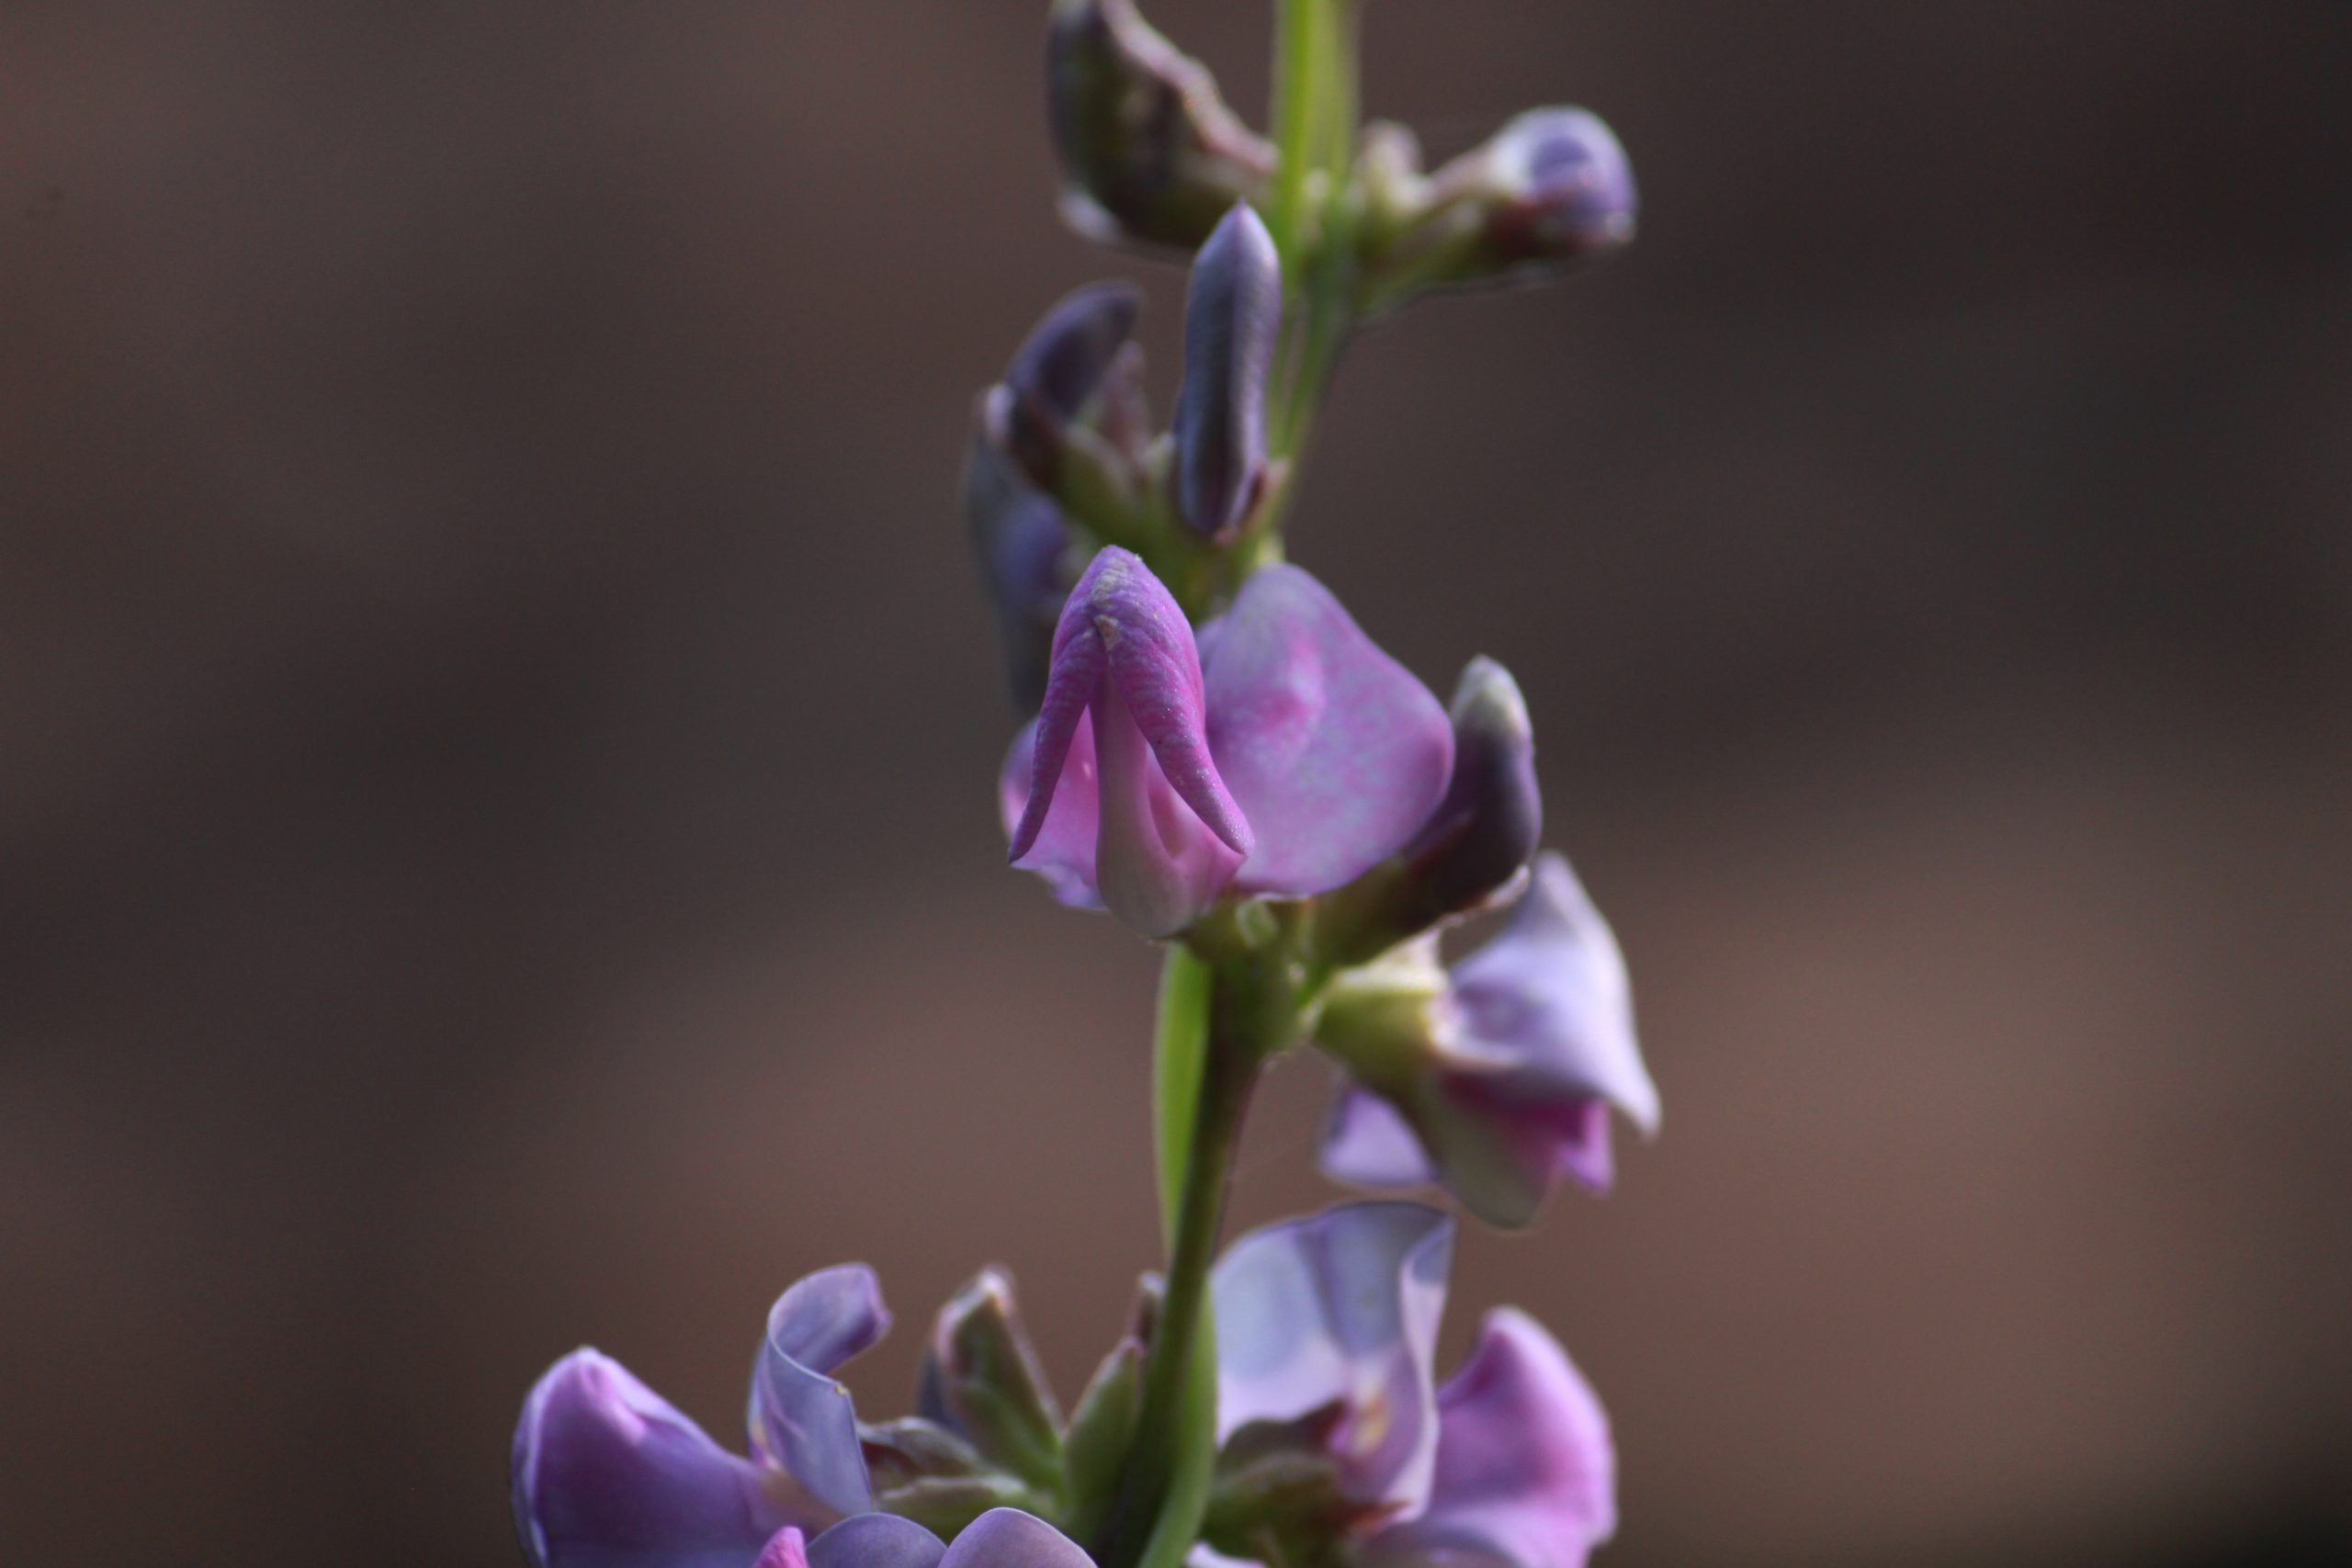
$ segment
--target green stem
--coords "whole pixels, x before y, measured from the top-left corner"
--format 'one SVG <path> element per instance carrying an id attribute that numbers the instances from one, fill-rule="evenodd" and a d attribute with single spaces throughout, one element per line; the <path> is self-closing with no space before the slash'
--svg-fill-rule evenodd
<path id="1" fill-rule="evenodd" d="M 1190 1128 L 1180 1159 L 1162 1155 L 1163 1201 L 1171 1214 L 1169 1258 L 1161 1301 L 1146 1364 L 1136 1434 L 1098 1558 L 1105 1568 L 1161 1562 L 1171 1549 L 1177 1561 L 1193 1542 L 1205 1498 L 1207 1445 L 1214 1442 L 1214 1382 L 1208 1381 L 1204 1411 L 1201 1385 L 1214 1375 L 1207 1286 L 1241 1125 L 1266 1053 L 1257 1042 L 1238 1037 L 1228 1006 L 1221 1006 L 1213 973 L 1189 953 L 1173 953 L 1161 1009 L 1163 1057 L 1181 1062 L 1198 1049 L 1199 1074 L 1192 1096 Z M 1162 1076 L 1162 1138 L 1184 1097 L 1181 1070 Z M 1175 1497 L 1180 1473 L 1197 1471 L 1187 1497 Z"/>
<path id="2" fill-rule="evenodd" d="M 1269 223 L 1291 288 L 1299 281 L 1312 142 L 1316 130 L 1321 51 L 1317 47 L 1324 0 L 1281 0 L 1277 16 L 1273 106 L 1270 119 L 1276 131 L 1276 181 Z"/>

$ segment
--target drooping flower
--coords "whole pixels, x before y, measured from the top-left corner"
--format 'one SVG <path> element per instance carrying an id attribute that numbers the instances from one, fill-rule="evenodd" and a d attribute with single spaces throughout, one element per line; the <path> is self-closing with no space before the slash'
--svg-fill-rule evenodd
<path id="1" fill-rule="evenodd" d="M 1234 1245 L 1214 1275 L 1219 1361 L 1220 1433 L 1228 1452 L 1250 1442 L 1263 1463 L 1284 1438 L 1297 1445 L 1286 1486 L 1239 1499 L 1272 1511 L 1238 1518 L 1230 1495 L 1211 1506 L 1226 1535 L 1210 1542 L 1218 1554 L 1247 1555 L 1253 1540 L 1280 1540 L 1282 1509 L 1298 1507 L 1303 1490 L 1296 1461 L 1320 1462 L 1340 1491 L 1380 1506 L 1359 1512 L 1342 1532 L 1339 1557 L 1351 1568 L 1582 1568 L 1591 1549 L 1613 1534 L 1615 1461 L 1608 1423 L 1598 1399 L 1554 1339 L 1525 1314 L 1507 1308 L 1487 1314 L 1470 1359 L 1442 1388 L 1432 1387 L 1429 1354 L 1443 1297 L 1451 1222 L 1417 1204 L 1356 1204 L 1266 1228 Z M 1228 1462 L 1224 1477 L 1249 1481 Z M 1287 1434 L 1267 1419 L 1289 1416 Z"/>
<path id="2" fill-rule="evenodd" d="M 1336 982 L 1317 1036 L 1355 1079 L 1334 1112 L 1321 1157 L 1326 1170 L 1340 1180 L 1378 1189 L 1441 1182 L 1474 1213 L 1499 1226 L 1524 1226 L 1562 1176 L 1604 1191 L 1613 1177 L 1608 1111 L 1614 1105 L 1645 1135 L 1656 1134 L 1660 1100 L 1639 1051 L 1623 959 L 1611 932 L 1562 856 L 1544 854 L 1503 932 L 1447 973 L 1437 958 L 1434 936 L 1419 940 Z"/>
<path id="3" fill-rule="evenodd" d="M 1443 710 L 1420 682 L 1371 642 L 1324 587 L 1295 566 L 1261 568 L 1196 640 L 1178 604 L 1136 556 L 1106 547 L 1072 590 L 1056 633 L 1048 686 L 1038 720 L 1015 741 L 1000 786 L 1014 863 L 1042 874 L 1067 903 L 1104 906 L 1147 935 L 1170 936 L 1193 922 L 1229 885 L 1248 893 L 1302 897 L 1340 886 L 1395 852 L 1428 819 L 1450 776 L 1453 739 Z"/>
<path id="4" fill-rule="evenodd" d="M 872 1499 L 849 1395 L 830 1373 L 880 1337 L 889 1321 L 870 1270 L 851 1265 L 810 1275 L 786 1291 L 775 1305 L 755 1366 L 749 1402 L 753 1459 L 731 1454 L 613 1359 L 586 1348 L 560 1359 L 531 1391 L 514 1439 L 512 1477 L 515 1519 L 526 1550 L 538 1568 L 749 1568 L 784 1530 L 811 1531 L 871 1508 Z"/>

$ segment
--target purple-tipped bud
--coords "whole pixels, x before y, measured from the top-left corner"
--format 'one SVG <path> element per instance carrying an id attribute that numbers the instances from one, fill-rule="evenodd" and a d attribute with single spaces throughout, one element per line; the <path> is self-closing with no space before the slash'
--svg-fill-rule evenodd
<path id="1" fill-rule="evenodd" d="M 1534 767 L 1532 724 L 1517 684 L 1501 665 L 1482 656 L 1466 666 L 1453 699 L 1453 764 L 1445 796 L 1400 854 L 1334 896 L 1324 913 L 1323 938 L 1329 957 L 1343 965 L 1368 962 L 1405 940 L 1454 918 L 1490 907 L 1515 893 L 1540 842 L 1544 811 Z"/>
<path id="2" fill-rule="evenodd" d="M 1196 532 L 1212 538 L 1237 526 L 1255 505 L 1264 481 L 1266 466 L 1265 391 L 1282 321 L 1283 289 L 1280 258 L 1271 235 L 1251 208 L 1238 205 L 1221 220 L 1198 254 L 1192 271 L 1184 328 L 1185 365 L 1175 416 L 1179 513 Z"/>
<path id="3" fill-rule="evenodd" d="M 1545 108 L 1524 113 L 1508 124 L 1484 151 L 1489 186 L 1505 196 L 1488 218 L 1485 237 L 1504 269 L 1553 267 L 1590 258 L 1625 245 L 1634 235 L 1638 198 L 1629 164 L 1617 139 L 1598 117 L 1578 108 Z"/>
<path id="4" fill-rule="evenodd" d="M 1031 333 L 1007 367 L 1003 384 L 1010 392 L 1003 404 L 1004 440 L 1010 453 L 1038 486 L 1050 490 L 1057 484 L 1068 428 L 1087 410 L 1133 337 L 1142 300 L 1134 285 L 1113 282 L 1083 286 L 1055 306 Z"/>
<path id="5" fill-rule="evenodd" d="M 1010 1277 L 994 1268 L 981 1272 L 949 1301 L 936 1319 L 922 1377 L 926 1412 L 967 1438 L 981 1455 L 1048 1492 L 1062 1480 L 1061 1421 L 1037 1359 L 1020 1323 Z"/>
<path id="6" fill-rule="evenodd" d="M 1601 119 L 1580 108 L 1553 107 L 1523 112 L 1487 141 L 1422 178 L 1410 168 L 1402 142 L 1366 172 L 1370 195 L 1361 302 L 1370 311 L 1387 310 L 1425 290 L 1471 285 L 1539 281 L 1621 248 L 1634 237 L 1638 200 L 1625 152 Z"/>
<path id="7" fill-rule="evenodd" d="M 1125 241 L 1193 249 L 1234 203 L 1261 197 L 1270 182 L 1275 156 L 1271 146 L 1246 127 L 1222 101 L 1212 75 L 1147 24 L 1131 0 L 1057 0 L 1047 36 L 1048 119 L 1065 176 L 1064 216 L 1081 233 L 1106 243 Z"/>
<path id="8" fill-rule="evenodd" d="M 1500 664 L 1481 656 L 1465 668 L 1449 710 L 1455 740 L 1454 765 L 1446 797 L 1404 854 L 1423 906 L 1435 919 L 1480 908 L 1517 884 L 1539 846 L 1544 809 L 1534 767 L 1534 744 L 1528 711 L 1516 682 Z"/>

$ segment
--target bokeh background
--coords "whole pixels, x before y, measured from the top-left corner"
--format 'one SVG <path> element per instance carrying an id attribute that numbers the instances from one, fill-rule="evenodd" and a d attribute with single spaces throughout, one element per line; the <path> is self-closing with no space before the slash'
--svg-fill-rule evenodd
<path id="1" fill-rule="evenodd" d="M 803 1270 L 854 1258 L 882 1269 L 902 1326 L 851 1379 L 870 1415 L 904 1407 L 924 1315 L 978 1264 L 1008 1263 L 1066 1394 L 1109 1341 L 1153 1237 L 1145 1138 L 1149 953 L 1003 870 L 989 784 L 1011 728 L 952 499 L 969 400 L 1048 301 L 1095 275 L 1142 277 L 1165 399 L 1182 274 L 1088 249 L 1057 225 L 1037 81 L 1044 0 L 739 0 L 520 5 L 6 0 L 0 19 L 0 1557 L 13 1562 L 511 1566 L 504 1453 L 521 1393 L 558 1352 L 591 1340 L 730 1436 L 764 1305 Z M 1368 103 L 1450 152 L 1532 102 L 1582 101 L 1618 127 L 1645 184 L 1645 234 L 1629 256 L 1554 290 L 1422 306 L 1359 345 L 1316 451 L 1295 547 L 1432 685 L 1483 650 L 1518 671 L 1537 716 L 1552 820 L 1629 948 L 1668 1128 L 1604 1204 L 1567 1196 L 1532 1238 L 1465 1237 L 1447 1343 L 1504 1299 L 1555 1325 L 1611 1402 L 1624 1457 L 1618 1565 L 2284 1564 L 2352 1561 L 2352 6 L 2323 0 L 1384 2 L 1371 9 Z M 1244 1223 L 1326 1201 L 1307 1161 L 1325 1085 L 1306 1062 L 1283 1072 L 1255 1119 L 1237 1206 Z M 1261 110 L 1267 6 L 1160 0 L 1150 14 Z"/>

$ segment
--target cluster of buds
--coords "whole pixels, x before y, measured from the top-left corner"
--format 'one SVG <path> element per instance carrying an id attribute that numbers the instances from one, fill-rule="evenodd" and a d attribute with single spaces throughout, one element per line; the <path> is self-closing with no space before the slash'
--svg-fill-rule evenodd
<path id="1" fill-rule="evenodd" d="M 889 1326 L 872 1271 L 852 1264 L 803 1278 L 775 1303 L 752 1370 L 746 1452 L 736 1454 L 595 1350 L 561 1359 L 531 1393 L 514 1444 L 516 1524 L 537 1568 L 1572 1568 L 1615 1529 L 1614 1454 L 1600 1403 L 1552 1337 L 1515 1310 L 1489 1314 L 1465 1366 L 1441 1386 L 1433 1354 L 1456 1229 L 1440 1208 L 1393 1199 L 1354 1201 L 1215 1247 L 1241 1107 L 1264 1062 L 1296 1047 L 1321 1051 L 1340 1078 L 1320 1161 L 1333 1179 L 1367 1190 L 1437 1189 L 1488 1225 L 1528 1227 L 1560 1184 L 1611 1185 L 1612 1115 L 1651 1135 L 1659 1122 L 1615 939 L 1562 856 L 1547 851 L 1528 706 L 1500 663 L 1471 658 L 1448 705 L 1375 642 L 1320 581 L 1283 558 L 1283 509 L 1322 378 L 1349 328 L 1430 289 L 1545 276 L 1625 243 L 1634 199 L 1623 155 L 1601 122 L 1577 109 L 1538 109 L 1429 174 L 1409 131 L 1380 124 L 1332 149 L 1287 137 L 1278 149 L 1240 122 L 1207 72 L 1145 24 L 1131 0 L 1056 0 L 1048 29 L 1048 97 L 1070 220 L 1091 238 L 1191 252 L 1180 377 L 1170 429 L 1154 427 L 1131 284 L 1082 288 L 1051 310 L 978 400 L 965 477 L 966 522 L 997 620 L 1018 729 L 997 781 L 1011 859 L 1069 907 L 1103 911 L 1171 949 L 1159 1040 L 1168 1267 L 1069 1413 L 1054 1399 L 1002 1270 L 984 1270 L 937 1314 L 910 1416 L 867 1424 L 836 1373 Z M 1502 915 L 1487 942 L 1450 964 L 1442 949 L 1467 918 Z"/>
<path id="2" fill-rule="evenodd" d="M 1543 107 L 1517 115 L 1487 141 L 1427 173 L 1419 140 L 1409 129 L 1385 120 L 1364 127 L 1348 182 L 1318 193 L 1328 209 L 1362 213 L 1347 239 L 1359 310 L 1379 314 L 1426 290 L 1491 283 L 1537 281 L 1623 247 L 1633 237 L 1638 198 L 1623 151 L 1601 119 L 1577 107 Z M 1208 72 L 1146 23 L 1132 0 L 1057 0 L 1049 36 L 1048 73 L 1052 132 L 1064 174 L 1062 210 L 1077 231 L 1099 242 L 1192 251 L 1236 202 L 1264 205 L 1279 174 L 1279 153 L 1228 108 Z"/>

